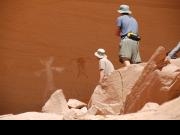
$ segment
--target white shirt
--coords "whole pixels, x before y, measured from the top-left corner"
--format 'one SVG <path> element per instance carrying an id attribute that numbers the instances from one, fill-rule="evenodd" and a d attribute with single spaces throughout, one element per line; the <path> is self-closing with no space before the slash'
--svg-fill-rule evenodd
<path id="1" fill-rule="evenodd" d="M 115 70 L 113 65 L 112 62 L 105 57 L 106 58 L 100 59 L 99 64 L 99 68 L 100 70 L 104 70 L 105 76 L 107 76 L 111 75 L 111 73 Z"/>

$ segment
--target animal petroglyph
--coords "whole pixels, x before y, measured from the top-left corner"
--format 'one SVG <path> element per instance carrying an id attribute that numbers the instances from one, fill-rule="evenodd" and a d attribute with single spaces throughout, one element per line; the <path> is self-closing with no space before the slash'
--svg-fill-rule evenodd
<path id="1" fill-rule="evenodd" d="M 78 78 L 83 77 L 88 78 L 87 72 L 86 69 L 87 62 L 89 59 L 82 57 L 77 57 L 79 58 L 72 59 L 72 61 L 71 62 L 76 64 L 77 68 L 77 73 L 76 77 Z"/>
<path id="2" fill-rule="evenodd" d="M 40 59 L 40 63 L 44 66 L 45 66 L 45 69 L 43 69 L 35 73 L 37 77 L 38 76 L 39 77 L 43 74 L 47 75 L 46 76 L 46 86 L 44 94 L 44 100 L 48 100 L 46 99 L 48 98 L 50 94 L 52 94 L 53 91 L 57 89 L 56 88 L 54 82 L 54 76 L 53 71 L 55 71 L 59 73 L 63 72 L 64 70 L 64 68 L 60 67 L 52 67 L 52 65 L 54 61 L 54 57 L 50 57 L 48 60 L 44 60 Z"/>

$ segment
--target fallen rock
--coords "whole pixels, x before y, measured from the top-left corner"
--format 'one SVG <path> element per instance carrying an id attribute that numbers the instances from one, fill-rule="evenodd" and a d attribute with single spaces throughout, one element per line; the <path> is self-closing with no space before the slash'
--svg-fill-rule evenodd
<path id="1" fill-rule="evenodd" d="M 139 111 L 146 103 L 150 102 L 154 102 L 159 104 L 163 104 L 164 102 L 169 101 L 179 96 L 180 94 L 180 72 L 178 69 L 180 68 L 175 65 L 172 66 L 172 65 L 165 67 L 166 65 L 164 62 L 166 50 L 162 47 L 159 47 L 148 62 L 143 71 L 141 75 L 136 83 L 133 87 L 130 94 L 127 96 L 127 100 L 126 100 L 124 113 L 131 113 Z"/>
<path id="2" fill-rule="evenodd" d="M 0 116 L 0 120 L 63 120 L 63 116 L 61 115 L 52 114 L 46 113 L 30 112 L 25 113 L 16 115 L 8 115 Z"/>
<path id="3" fill-rule="evenodd" d="M 67 104 L 69 107 L 70 108 L 80 109 L 87 106 L 87 104 L 78 100 L 74 99 L 69 99 Z"/>
<path id="4" fill-rule="evenodd" d="M 82 117 L 79 118 L 82 120 L 180 120 L 180 102 L 180 97 L 171 101 L 167 102 L 160 106 L 159 107 L 155 105 L 156 106 L 155 109 L 151 110 L 143 111 L 135 113 L 123 115 L 90 115 L 86 115 Z"/>
<path id="5" fill-rule="evenodd" d="M 145 106 L 138 112 L 146 112 L 157 111 L 159 109 L 160 105 L 156 103 L 146 103 Z"/>
<path id="6" fill-rule="evenodd" d="M 180 97 L 178 98 L 177 98 L 171 101 L 165 103 L 161 106 L 160 107 L 157 112 L 159 115 L 162 114 L 164 114 L 168 116 L 170 118 L 168 119 L 180 120 Z"/>
<path id="7" fill-rule="evenodd" d="M 85 115 L 87 113 L 87 109 L 85 106 L 84 108 L 78 109 L 72 108 L 64 113 L 63 119 L 66 120 L 77 120 L 81 117 Z"/>
<path id="8" fill-rule="evenodd" d="M 168 102 L 167 102 L 160 106 L 159 107 L 155 105 L 156 104 L 153 104 L 153 108 L 155 107 L 155 109 L 147 109 L 146 111 L 143 111 L 135 113 L 123 115 L 90 115 L 86 114 L 86 111 L 83 111 L 79 109 L 75 109 L 69 110 L 69 113 L 66 113 L 64 116 L 55 114 L 43 113 L 31 112 L 15 115 L 6 115 L 0 116 L 0 120 L 180 120 L 180 105 L 179 107 L 180 101 L 180 97 L 177 98 L 173 100 Z M 150 105 L 151 106 L 152 104 L 146 104 L 145 108 Z"/>
<path id="9" fill-rule="evenodd" d="M 67 102 L 64 95 L 62 90 L 58 90 L 52 94 L 50 98 L 46 103 L 42 109 L 42 112 L 48 113 L 52 113 L 56 114 L 61 115 L 68 110 L 69 110 L 67 103 Z"/>
<path id="10" fill-rule="evenodd" d="M 123 68 L 115 71 L 115 72 L 111 73 L 113 74 L 107 78 L 102 85 L 97 86 L 93 93 L 90 101 L 88 105 L 89 110 L 88 111 L 89 114 L 93 114 L 113 115 L 111 114 L 115 115 L 119 114 L 123 111 L 127 95 L 132 92 L 131 91 L 132 87 L 133 87 L 144 68 L 144 64 L 141 64 L 137 65 L 132 65 L 127 68 Z"/>
<path id="11" fill-rule="evenodd" d="M 179 67 L 180 69 L 180 58 L 176 59 L 172 59 L 171 58 L 170 63 L 175 65 Z"/>

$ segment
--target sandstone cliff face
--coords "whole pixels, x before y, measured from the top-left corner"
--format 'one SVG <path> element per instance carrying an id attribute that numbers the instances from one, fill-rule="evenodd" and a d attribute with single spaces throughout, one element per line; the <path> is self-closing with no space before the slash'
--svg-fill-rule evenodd
<path id="1" fill-rule="evenodd" d="M 57 89 L 62 88 L 67 98 L 76 98 L 87 103 L 92 94 L 98 78 L 97 64 L 92 55 L 97 48 L 101 47 L 106 49 L 109 57 L 117 69 L 120 65 L 117 56 L 119 38 L 115 35 L 116 27 L 115 23 L 116 19 L 119 15 L 116 11 L 121 3 L 129 4 L 131 9 L 139 24 L 142 40 L 140 44 L 141 48 L 141 53 L 143 61 L 147 61 L 157 47 L 162 44 L 169 50 L 175 46 L 179 40 L 180 27 L 179 23 L 180 13 L 180 4 L 179 0 L 0 0 L 0 48 L 0 56 L 1 60 L 0 67 L 0 114 L 11 113 L 19 113 L 29 111 L 40 111 L 45 99 L 44 97 L 46 89 L 53 88 L 53 92 Z M 54 61 L 47 70 L 47 64 L 44 65 L 39 61 L 43 60 L 46 64 L 53 55 Z M 64 68 L 62 72 L 56 70 Z M 47 75 L 51 72 L 54 74 Z M 46 70 L 45 73 L 41 71 Z"/>

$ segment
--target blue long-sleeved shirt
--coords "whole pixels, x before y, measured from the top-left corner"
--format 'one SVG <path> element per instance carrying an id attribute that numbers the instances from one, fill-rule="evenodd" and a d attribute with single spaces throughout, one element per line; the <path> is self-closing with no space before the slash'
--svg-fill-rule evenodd
<path id="1" fill-rule="evenodd" d="M 177 46 L 168 54 L 168 57 L 172 59 L 176 58 L 176 56 L 175 56 L 180 50 L 180 41 Z"/>

